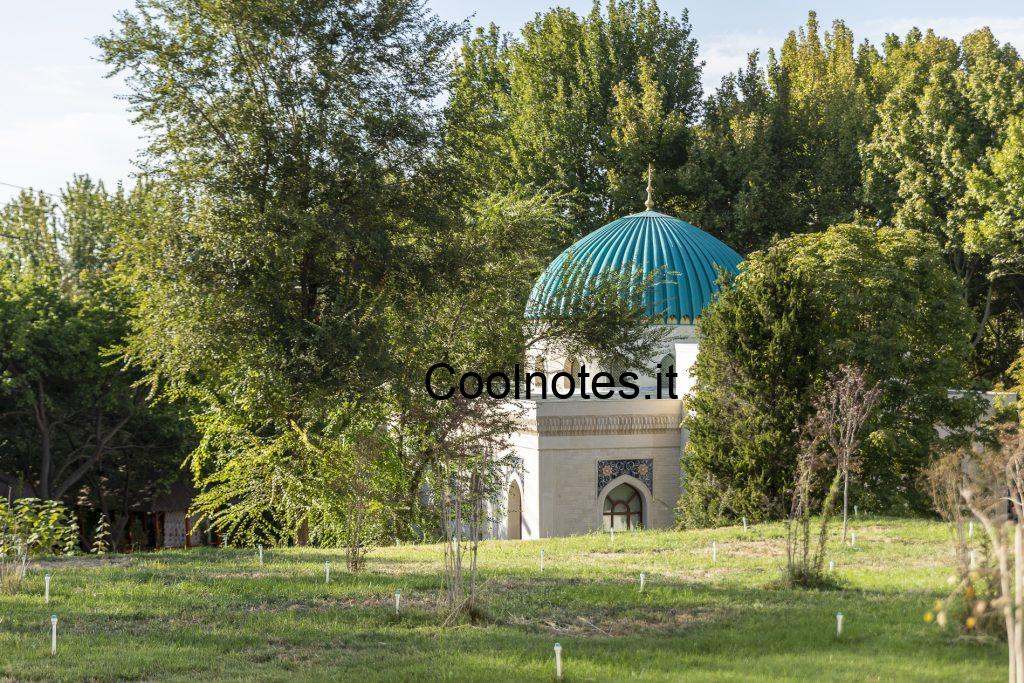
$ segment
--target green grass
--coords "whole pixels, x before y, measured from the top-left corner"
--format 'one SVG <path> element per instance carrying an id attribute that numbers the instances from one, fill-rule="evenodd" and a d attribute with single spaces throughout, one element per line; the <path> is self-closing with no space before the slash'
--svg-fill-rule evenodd
<path id="1" fill-rule="evenodd" d="M 643 532 L 617 535 L 613 549 L 606 534 L 532 542 L 487 542 L 480 553 L 483 616 L 474 622 L 445 627 L 439 601 L 440 546 L 386 547 L 371 553 L 365 572 L 346 574 L 342 552 L 313 549 L 267 549 L 265 566 L 259 567 L 254 550 L 208 548 L 100 558 L 76 558 L 33 564 L 18 595 L 0 595 L 0 679 L 120 680 L 551 680 L 554 674 L 553 643 L 562 643 L 565 681 L 629 679 L 658 681 L 802 679 L 861 680 L 997 680 L 1005 678 L 1006 647 L 995 639 L 980 642 L 924 622 L 922 616 L 948 589 L 950 550 L 945 527 L 933 522 L 874 518 L 856 522 L 857 548 L 833 547 L 832 555 L 844 590 L 806 591 L 778 588 L 784 550 L 780 525 L 687 532 Z M 49 614 L 59 615 L 59 651 L 50 657 Z M 51 604 L 43 601 L 43 571 L 53 575 Z M 835 637 L 835 612 L 846 614 L 842 639 Z M 393 593 L 402 591 L 402 614 L 394 615 Z M 324 561 L 332 561 L 332 582 L 324 583 Z M 638 592 L 639 572 L 646 572 L 647 591 Z M 710 543 L 718 541 L 718 562 L 712 565 Z M 538 571 L 539 550 L 545 550 L 545 572 Z"/>

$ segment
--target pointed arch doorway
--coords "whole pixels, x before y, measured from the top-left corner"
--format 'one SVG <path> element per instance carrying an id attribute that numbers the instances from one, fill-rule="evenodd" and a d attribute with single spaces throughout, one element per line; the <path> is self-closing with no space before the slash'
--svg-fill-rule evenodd
<path id="1" fill-rule="evenodd" d="M 641 529 L 643 522 L 643 498 L 637 489 L 628 483 L 621 483 L 607 493 L 603 505 L 603 530 L 608 531 L 613 529 L 620 531 Z"/>
<path id="2" fill-rule="evenodd" d="M 522 536 L 522 500 L 521 491 L 517 482 L 513 481 L 509 484 L 507 503 L 507 538 L 510 540 L 521 540 Z"/>

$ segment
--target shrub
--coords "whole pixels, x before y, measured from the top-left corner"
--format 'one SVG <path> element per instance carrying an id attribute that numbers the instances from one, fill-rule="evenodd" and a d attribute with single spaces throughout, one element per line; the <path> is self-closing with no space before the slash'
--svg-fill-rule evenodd
<path id="1" fill-rule="evenodd" d="M 72 553 L 76 548 L 79 536 L 77 522 L 64 505 L 58 501 L 51 501 L 34 498 L 22 498 L 13 501 L 10 506 L 0 508 L 0 554 L 5 556 L 25 550 L 29 554 L 45 554 Z"/>
<path id="2" fill-rule="evenodd" d="M 793 425 L 803 423 L 813 412 L 813 401 L 831 373 L 844 364 L 862 368 L 869 383 L 880 385 L 879 408 L 864 429 L 871 436 L 863 446 L 861 473 L 850 481 L 851 493 L 862 505 L 876 509 L 926 509 L 927 497 L 914 485 L 938 437 L 934 426 L 941 424 L 953 432 L 973 423 L 979 408 L 972 396 L 951 397 L 947 390 L 966 387 L 973 323 L 962 292 L 933 238 L 912 230 L 841 225 L 822 233 L 792 236 L 748 257 L 734 281 L 723 284 L 719 295 L 698 320 L 699 354 L 694 367 L 695 391 L 686 401 L 689 440 L 681 463 L 693 487 L 687 486 L 679 506 L 683 526 L 701 526 L 709 510 L 754 520 L 786 516 L 788 492 L 796 473 L 799 439 Z"/>

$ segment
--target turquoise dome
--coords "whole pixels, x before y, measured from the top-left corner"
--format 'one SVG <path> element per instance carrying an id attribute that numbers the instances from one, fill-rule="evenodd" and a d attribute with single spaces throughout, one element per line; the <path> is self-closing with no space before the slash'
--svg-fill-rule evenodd
<path id="1" fill-rule="evenodd" d="M 692 322 L 710 301 L 717 288 L 717 268 L 736 274 L 743 257 L 715 237 L 686 222 L 655 211 L 648 210 L 618 219 L 590 233 L 560 254 L 541 275 L 533 289 L 527 315 L 534 318 L 542 310 L 563 310 L 567 303 L 564 269 L 570 255 L 574 263 L 586 264 L 583 288 L 600 274 L 610 271 L 642 273 L 661 272 L 656 282 L 647 288 L 643 296 L 649 317 L 672 324 Z M 581 283 L 573 283 L 572 290 L 579 291 Z"/>

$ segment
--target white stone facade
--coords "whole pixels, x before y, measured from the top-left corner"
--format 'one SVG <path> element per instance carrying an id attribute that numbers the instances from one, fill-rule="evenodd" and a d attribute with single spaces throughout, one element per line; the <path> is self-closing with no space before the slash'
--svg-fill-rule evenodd
<path id="1" fill-rule="evenodd" d="M 582 397 L 579 390 L 571 398 L 561 399 L 550 396 L 520 402 L 525 416 L 512 444 L 521 463 L 519 470 L 510 474 L 505 496 L 494 509 L 496 520 L 492 533 L 495 537 L 532 539 L 580 534 L 605 529 L 606 497 L 620 484 L 627 483 L 639 494 L 641 509 L 633 520 L 640 519 L 643 528 L 668 528 L 674 525 L 674 509 L 681 491 L 681 457 L 687 434 L 682 428 L 682 400 L 656 397 L 656 381 L 653 375 L 642 376 L 636 383 L 641 389 L 636 399 Z M 682 398 L 692 387 L 690 370 L 698 349 L 691 325 L 670 327 L 665 349 L 651 360 L 652 367 L 668 356 L 673 357 L 678 377 L 675 394 Z M 587 360 L 569 361 L 541 350 L 526 362 L 531 371 L 541 362 L 548 377 L 584 363 L 590 376 L 604 368 Z"/>

